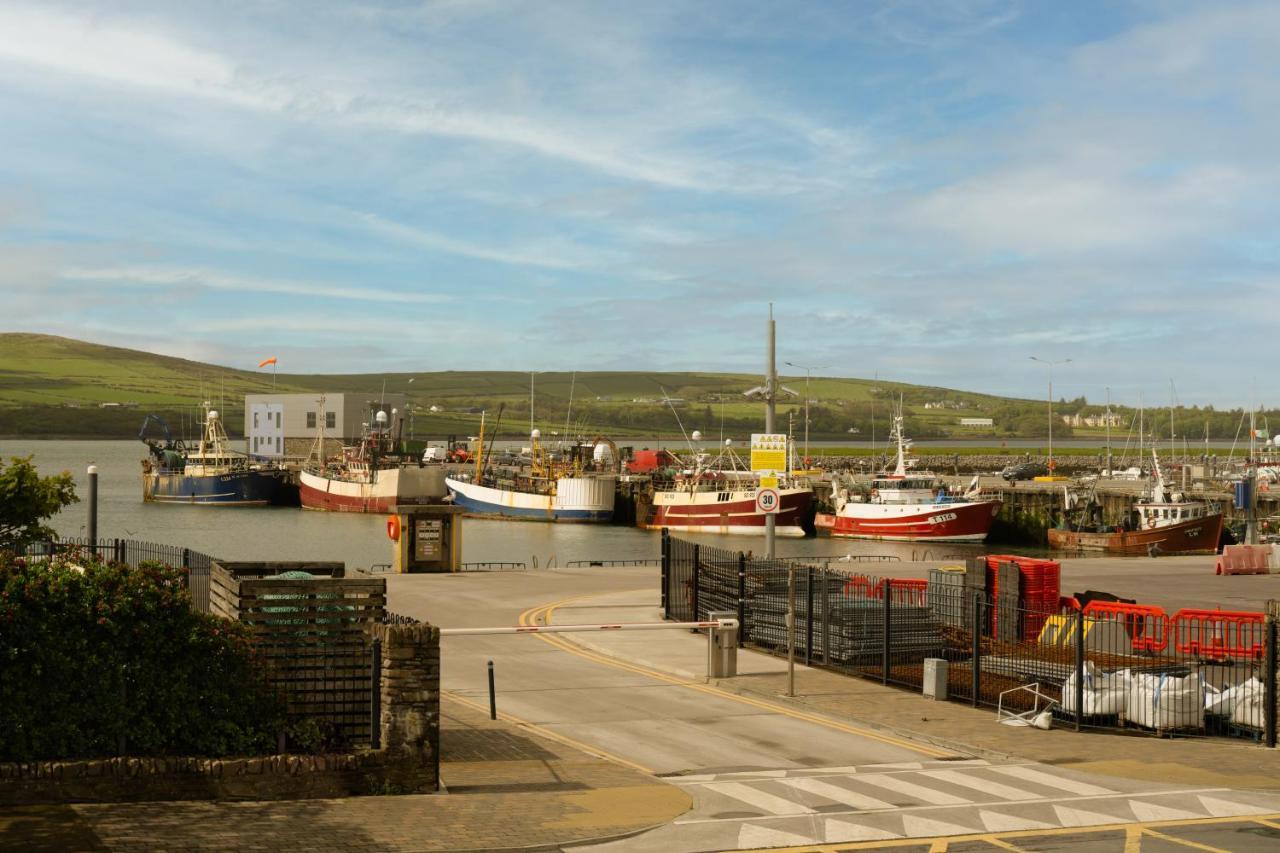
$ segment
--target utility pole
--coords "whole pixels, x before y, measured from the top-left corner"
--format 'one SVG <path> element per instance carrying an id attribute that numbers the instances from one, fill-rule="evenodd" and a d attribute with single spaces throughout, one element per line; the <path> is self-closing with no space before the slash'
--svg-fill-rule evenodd
<path id="1" fill-rule="evenodd" d="M 1049 360 L 1043 359 L 1030 355 L 1030 359 L 1047 365 L 1049 372 L 1048 397 L 1048 467 L 1051 476 L 1054 472 L 1055 466 L 1052 441 L 1053 437 L 1053 398 L 1052 372 L 1055 365 L 1069 363 L 1073 359 Z"/>
<path id="2" fill-rule="evenodd" d="M 811 371 L 816 370 L 827 369 L 829 365 L 813 366 L 806 366 L 793 363 L 788 361 L 785 365 L 805 370 L 806 375 L 805 390 L 805 410 L 804 421 L 805 431 L 804 438 L 805 444 L 804 455 L 806 468 L 808 467 L 809 451 L 809 436 L 810 414 L 809 410 L 810 402 L 810 383 Z"/>
<path id="3" fill-rule="evenodd" d="M 776 400 L 777 379 L 776 374 L 775 345 L 775 322 L 773 318 L 772 303 L 770 305 L 767 326 L 767 357 L 765 387 L 766 412 L 765 433 L 773 435 L 775 428 Z M 772 560 L 775 556 L 775 544 L 776 516 L 772 513 L 766 515 L 766 558 Z"/>

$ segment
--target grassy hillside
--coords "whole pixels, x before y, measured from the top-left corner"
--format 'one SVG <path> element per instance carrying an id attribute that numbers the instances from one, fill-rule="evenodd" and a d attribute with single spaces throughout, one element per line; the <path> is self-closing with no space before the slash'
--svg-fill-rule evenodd
<path id="1" fill-rule="evenodd" d="M 271 391 L 270 372 L 242 370 L 46 335 L 0 333 L 0 435 L 133 437 L 147 412 L 163 414 L 175 428 L 196 422 L 202 399 L 223 408 L 224 421 L 234 434 L 242 422 L 243 394 Z M 700 429 L 709 437 L 724 433 L 739 438 L 762 428 L 762 405 L 746 400 L 741 392 L 761 384 L 756 374 L 627 372 L 547 372 L 536 374 L 535 423 L 546 433 L 564 431 L 568 414 L 570 432 L 604 433 L 620 438 L 679 434 L 669 397 L 685 430 Z M 1009 399 L 967 391 L 862 379 L 821 377 L 809 382 L 811 437 L 835 439 L 868 439 L 872 432 L 885 439 L 890 408 L 903 399 L 909 435 L 915 438 L 981 438 L 1042 437 L 1046 432 L 1045 401 Z M 388 374 L 278 374 L 275 387 L 280 392 L 363 392 L 374 398 L 383 391 L 405 394 L 414 410 L 413 425 L 417 437 L 476 433 L 481 409 L 488 410 L 490 428 L 499 405 L 505 406 L 501 432 L 511 437 L 526 433 L 529 421 L 529 373 L 517 371 L 448 371 Z M 1230 438 L 1238 426 L 1239 413 L 1178 408 L 1178 434 L 1199 437 L 1208 421 L 1213 436 Z M 803 434 L 805 377 L 783 376 L 782 385 L 796 393 L 781 396 L 778 429 Z M 1099 408 L 1080 400 L 1055 403 L 1055 413 L 1096 412 Z M 993 418 L 994 428 L 960 428 L 962 417 Z M 1167 430 L 1168 416 L 1147 410 L 1149 429 Z M 1072 429 L 1058 423 L 1054 436 L 1069 437 Z"/>

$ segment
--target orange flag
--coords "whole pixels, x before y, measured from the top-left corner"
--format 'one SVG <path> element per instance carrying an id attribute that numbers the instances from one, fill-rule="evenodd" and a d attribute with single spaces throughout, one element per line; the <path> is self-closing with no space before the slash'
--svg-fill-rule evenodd
<path id="1" fill-rule="evenodd" d="M 264 367 L 268 365 L 273 365 L 277 364 L 277 358 L 273 356 L 264 360 L 259 363 L 258 367 L 260 368 Z"/>

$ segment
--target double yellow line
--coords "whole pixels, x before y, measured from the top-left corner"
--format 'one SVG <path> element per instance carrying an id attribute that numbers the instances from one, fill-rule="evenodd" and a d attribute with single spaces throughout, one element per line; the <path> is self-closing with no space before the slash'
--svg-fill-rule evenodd
<path id="1" fill-rule="evenodd" d="M 600 664 L 642 675 L 657 681 L 685 688 L 759 709 L 912 751 L 933 758 L 952 757 L 954 753 L 798 710 L 788 706 L 746 696 L 709 685 L 692 682 L 637 664 L 619 660 L 583 648 L 557 635 L 549 634 L 536 634 L 537 638 L 563 651 Z M 570 598 L 526 610 L 518 617 L 521 626 L 550 625 L 555 609 L 589 598 L 598 597 L 602 593 L 595 593 Z"/>

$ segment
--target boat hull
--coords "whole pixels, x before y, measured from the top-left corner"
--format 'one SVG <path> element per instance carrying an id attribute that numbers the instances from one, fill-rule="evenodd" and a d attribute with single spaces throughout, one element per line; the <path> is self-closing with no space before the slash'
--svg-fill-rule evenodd
<path id="1" fill-rule="evenodd" d="M 827 531 L 831 537 L 899 541 L 974 542 L 984 541 L 1001 506 L 1001 501 L 974 501 L 958 503 L 934 504 L 896 504 L 846 503 L 836 515 L 819 514 L 815 527 Z"/>
<path id="2" fill-rule="evenodd" d="M 286 505 L 296 498 L 296 491 L 284 471 L 273 471 L 248 470 L 197 476 L 179 473 L 143 472 L 143 497 L 146 502 L 173 504 L 237 507 L 276 505 Z"/>
<path id="3" fill-rule="evenodd" d="M 1149 556 L 1154 550 L 1162 554 L 1216 553 L 1222 532 L 1223 515 L 1216 513 L 1203 517 L 1152 529 L 1103 533 L 1050 529 L 1047 534 L 1049 547 L 1057 550 L 1080 551 L 1094 551 L 1135 556 Z"/>
<path id="4" fill-rule="evenodd" d="M 300 501 L 304 509 L 340 512 L 389 513 L 397 506 L 427 503 L 444 496 L 443 488 L 437 482 L 441 477 L 437 470 L 430 468 L 388 468 L 375 470 L 371 482 L 362 482 L 338 479 L 303 470 L 299 478 Z"/>
<path id="5" fill-rule="evenodd" d="M 613 519 L 616 484 L 613 477 L 591 478 L 560 478 L 554 495 L 494 488 L 463 481 L 451 479 L 445 481 L 456 505 L 465 508 L 467 515 L 518 520 L 553 522 L 608 523 Z"/>
<path id="6" fill-rule="evenodd" d="M 729 492 L 692 492 L 676 490 L 656 492 L 649 519 L 643 526 L 649 529 L 666 528 L 673 531 L 698 532 L 737 535 L 764 535 L 767 515 L 757 510 L 754 490 L 741 490 Z M 813 506 L 813 492 L 808 489 L 781 489 L 780 494 L 780 510 L 775 515 L 775 536 L 797 538 L 806 536 L 805 525 Z"/>

